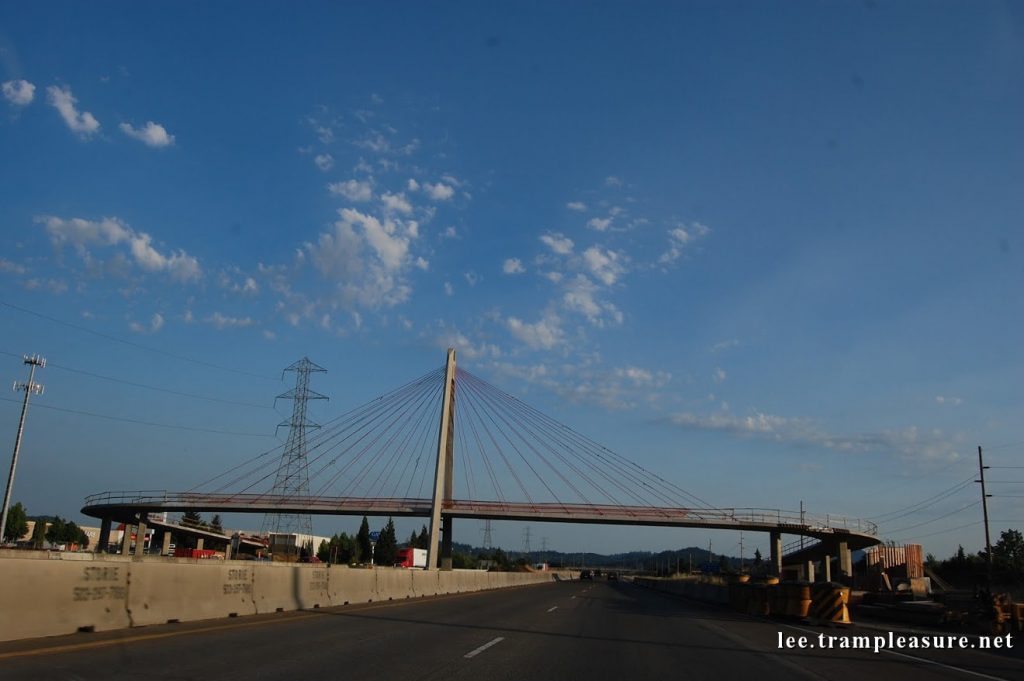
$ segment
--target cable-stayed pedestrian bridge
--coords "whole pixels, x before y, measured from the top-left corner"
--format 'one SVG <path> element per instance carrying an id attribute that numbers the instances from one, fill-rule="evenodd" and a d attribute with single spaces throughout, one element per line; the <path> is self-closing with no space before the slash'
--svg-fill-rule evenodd
<path id="1" fill-rule="evenodd" d="M 878 544 L 876 525 L 863 520 L 767 509 L 718 507 L 573 430 L 455 365 L 455 352 L 449 349 L 447 365 L 337 417 L 307 437 L 290 434 L 288 443 L 264 452 L 185 492 L 152 491 L 108 492 L 87 497 L 82 512 L 105 521 L 133 522 L 144 519 L 144 514 L 168 511 L 277 514 L 293 516 L 326 515 L 412 516 L 430 517 L 430 566 L 437 567 L 450 563 L 453 519 L 481 519 L 722 529 L 770 533 L 772 564 L 781 568 L 783 534 L 813 538 L 826 555 L 837 555 L 848 564 L 850 550 Z M 306 424 L 304 414 L 292 422 Z"/>

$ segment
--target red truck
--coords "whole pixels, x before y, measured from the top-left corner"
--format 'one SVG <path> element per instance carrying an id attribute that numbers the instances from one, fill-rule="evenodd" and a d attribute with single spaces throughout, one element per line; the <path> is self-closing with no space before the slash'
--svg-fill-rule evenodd
<path id="1" fill-rule="evenodd" d="M 423 549 L 409 548 L 397 550 L 395 566 L 398 567 L 426 569 L 427 551 Z"/>

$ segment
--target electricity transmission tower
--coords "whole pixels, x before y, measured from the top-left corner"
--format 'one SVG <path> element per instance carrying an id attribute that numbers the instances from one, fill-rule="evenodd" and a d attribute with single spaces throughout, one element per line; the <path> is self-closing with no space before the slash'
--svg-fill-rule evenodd
<path id="1" fill-rule="evenodd" d="M 493 546 L 492 541 L 491 519 L 485 519 L 484 529 L 482 529 L 483 535 L 483 549 L 487 551 L 491 550 Z"/>
<path id="2" fill-rule="evenodd" d="M 328 371 L 305 357 L 283 370 L 296 372 L 296 386 L 276 399 L 293 399 L 293 412 L 290 420 L 283 421 L 278 427 L 289 426 L 289 432 L 271 495 L 289 498 L 309 496 L 309 482 L 306 435 L 307 430 L 319 429 L 319 425 L 307 419 L 307 401 L 317 399 L 329 399 L 323 395 L 309 389 L 310 373 Z M 309 514 L 266 514 L 260 533 L 291 533 L 312 536 L 311 518 Z"/>

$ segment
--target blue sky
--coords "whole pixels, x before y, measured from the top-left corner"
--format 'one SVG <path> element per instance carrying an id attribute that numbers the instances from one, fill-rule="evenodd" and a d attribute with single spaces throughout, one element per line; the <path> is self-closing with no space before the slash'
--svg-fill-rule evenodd
<path id="1" fill-rule="evenodd" d="M 1021 464 L 1023 232 L 1024 15 L 1013 2 L 891 3 L 499 3 L 354 5 L 38 3 L 0 8 L 0 300 L 0 363 L 8 380 L 25 379 L 21 353 L 42 353 L 52 363 L 38 375 L 47 388 L 30 417 L 14 498 L 35 511 L 77 516 L 84 495 L 108 489 L 186 488 L 276 443 L 272 431 L 287 409 L 279 371 L 304 354 L 330 370 L 313 385 L 332 399 L 313 414 L 323 420 L 440 365 L 449 344 L 459 349 L 460 365 L 718 506 L 793 508 L 871 518 L 912 505 L 970 478 L 980 443 L 996 466 Z M 975 484 L 883 526 L 889 537 L 922 542 L 938 556 L 983 544 Z M 698 531 L 550 527 L 534 529 L 565 550 L 656 549 L 707 542 Z M 995 468 L 991 514 L 998 529 L 1024 524 L 1014 470 Z M 46 409 L 45 406 L 226 433 L 164 428 Z M 81 371 L 228 402 L 193 399 L 96 378 Z M 495 541 L 519 547 L 521 526 L 496 527 Z M 13 440 L 19 404 L 3 401 L 0 416 Z M 317 521 L 318 532 L 348 529 L 355 521 Z M 737 543 L 735 535 L 713 534 L 717 548 Z M 461 541 L 478 541 L 478 528 L 467 522 Z"/>

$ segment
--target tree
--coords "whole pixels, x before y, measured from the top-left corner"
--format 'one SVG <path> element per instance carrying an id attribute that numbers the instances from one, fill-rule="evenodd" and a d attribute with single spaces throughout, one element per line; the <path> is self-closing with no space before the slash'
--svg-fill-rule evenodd
<path id="1" fill-rule="evenodd" d="M 375 550 L 375 562 L 379 565 L 385 565 L 390 566 L 395 563 L 397 550 L 397 541 L 395 528 L 393 519 L 389 518 L 388 522 L 381 531 Z"/>
<path id="2" fill-rule="evenodd" d="M 355 538 L 355 543 L 358 550 L 358 555 L 355 560 L 367 563 L 371 556 L 371 549 L 369 524 L 366 516 L 364 516 L 358 532 Z"/>
<path id="3" fill-rule="evenodd" d="M 415 530 L 413 530 L 408 541 L 406 543 L 407 548 L 418 548 L 418 536 Z"/>
<path id="4" fill-rule="evenodd" d="M 32 547 L 36 549 L 42 549 L 45 539 L 46 528 L 47 522 L 45 518 L 36 519 L 31 540 Z"/>
<path id="5" fill-rule="evenodd" d="M 425 550 L 429 548 L 429 533 L 427 528 L 424 523 L 416 542 L 415 548 L 423 549 Z"/>
<path id="6" fill-rule="evenodd" d="M 219 514 L 215 514 L 210 522 L 210 528 L 211 532 L 219 533 L 223 533 L 223 528 L 221 518 Z"/>
<path id="7" fill-rule="evenodd" d="M 1024 575 L 1024 537 L 1019 530 L 1010 529 L 1002 532 L 999 541 L 992 547 L 993 561 L 996 567 L 1002 572 L 1008 573 L 1006 576 L 1011 578 Z"/>
<path id="8" fill-rule="evenodd" d="M 67 521 L 59 516 L 55 516 L 49 527 L 45 533 L 45 539 L 52 544 L 76 544 L 81 548 L 86 548 L 89 542 L 88 535 L 74 522 Z"/>
<path id="9" fill-rule="evenodd" d="M 184 512 L 181 519 L 181 525 L 188 527 L 197 528 L 205 527 L 206 523 L 202 519 L 199 513 L 191 509 Z"/>
<path id="10" fill-rule="evenodd" d="M 327 540 L 322 540 L 317 550 L 316 557 L 321 561 L 325 563 L 329 563 L 331 559 L 331 547 L 332 543 Z"/>
<path id="11" fill-rule="evenodd" d="M 763 557 L 758 547 L 757 549 L 756 547 L 754 557 L 754 567 L 756 568 L 760 567 L 763 561 Z"/>
<path id="12" fill-rule="evenodd" d="M 20 501 L 9 508 L 7 522 L 2 540 L 6 542 L 15 542 L 28 532 L 28 523 L 25 509 Z"/>

